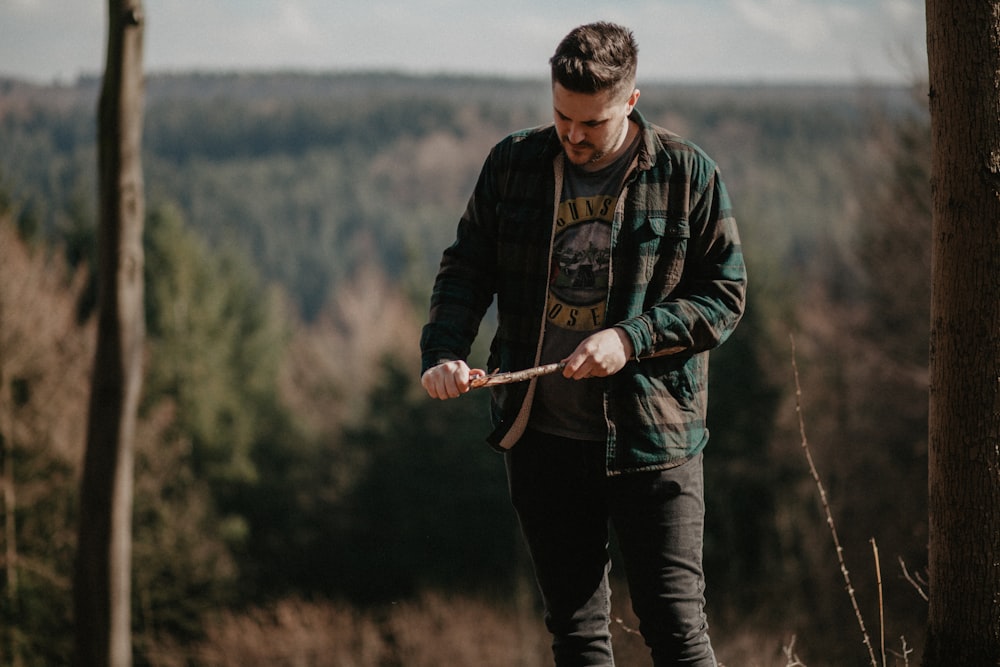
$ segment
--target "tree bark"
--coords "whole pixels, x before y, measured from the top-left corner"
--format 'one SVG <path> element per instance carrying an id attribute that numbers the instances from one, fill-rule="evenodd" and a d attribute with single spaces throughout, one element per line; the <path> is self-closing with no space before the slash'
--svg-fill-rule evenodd
<path id="1" fill-rule="evenodd" d="M 98 112 L 99 175 L 98 283 L 99 287 L 97 344 L 88 419 L 87 440 L 81 489 L 78 543 L 74 577 L 75 663 L 83 667 L 128 666 L 132 663 L 130 596 L 134 431 L 142 377 L 142 355 L 145 332 L 143 313 L 143 260 L 142 237 L 144 206 L 141 148 L 144 90 L 142 62 L 143 12 L 140 0 L 109 0 L 107 59 Z"/>
<path id="2" fill-rule="evenodd" d="M 927 0 L 926 9 L 932 139 L 932 190 L 933 210 L 929 441 L 929 615 L 924 667 L 952 667 L 956 665 L 1000 665 L 1000 0 Z"/>

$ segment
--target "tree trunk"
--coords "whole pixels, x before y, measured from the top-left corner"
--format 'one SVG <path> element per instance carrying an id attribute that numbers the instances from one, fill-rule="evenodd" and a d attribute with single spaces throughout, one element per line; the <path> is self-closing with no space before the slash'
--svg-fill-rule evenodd
<path id="1" fill-rule="evenodd" d="M 932 143 L 933 252 L 931 311 L 929 449 L 929 615 L 924 667 L 1000 665 L 1000 0 L 926 0 Z"/>
<path id="2" fill-rule="evenodd" d="M 144 207 L 141 149 L 144 86 L 142 66 L 143 14 L 140 0 L 109 0 L 107 62 L 99 106 L 98 334 L 89 410 L 86 450 L 81 488 L 78 546 L 74 573 L 75 662 L 82 667 L 129 666 L 132 660 L 130 629 L 131 524 L 132 512 L 134 432 L 142 375 L 142 358 L 145 330 L 143 315 L 143 261 L 142 238 Z"/>

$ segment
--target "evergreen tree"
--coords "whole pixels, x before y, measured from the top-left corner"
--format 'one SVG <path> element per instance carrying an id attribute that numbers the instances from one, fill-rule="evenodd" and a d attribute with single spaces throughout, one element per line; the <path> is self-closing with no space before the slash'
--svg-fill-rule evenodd
<path id="1" fill-rule="evenodd" d="M 441 403 L 427 398 L 412 372 L 389 359 L 382 365 L 383 376 L 370 395 L 365 420 L 345 434 L 345 446 L 356 452 L 362 463 L 359 476 L 343 507 L 347 517 L 339 542 L 329 545 L 334 564 L 327 585 L 365 601 L 386 601 L 430 588 L 488 592 L 510 587 L 518 570 L 520 542 L 513 513 L 509 505 L 503 459 L 483 441 L 488 429 L 488 391 L 475 391 L 456 401 Z"/>
<path id="2" fill-rule="evenodd" d="M 169 398 L 177 404 L 177 430 L 191 438 L 193 463 L 197 476 L 222 485 L 254 482 L 258 474 L 252 455 L 255 439 L 277 412 L 276 383 L 285 337 L 284 327 L 278 316 L 276 294 L 262 288 L 244 260 L 227 252 L 212 253 L 194 232 L 186 228 L 178 211 L 170 206 L 161 206 L 152 212 L 148 225 L 146 268 L 148 280 L 147 318 L 150 341 L 150 355 L 145 406 L 153 405 L 160 399 Z"/>

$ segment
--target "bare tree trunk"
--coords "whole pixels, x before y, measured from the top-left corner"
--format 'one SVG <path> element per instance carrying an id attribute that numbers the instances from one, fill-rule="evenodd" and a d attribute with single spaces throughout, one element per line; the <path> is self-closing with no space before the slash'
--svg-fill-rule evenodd
<path id="1" fill-rule="evenodd" d="M 80 520 L 74 584 L 75 638 L 75 663 L 83 667 L 131 666 L 130 608 L 131 534 L 135 421 L 142 379 L 142 354 L 145 331 L 143 315 L 143 260 L 142 237 L 144 207 L 141 150 L 144 86 L 142 63 L 143 12 L 140 0 L 109 0 L 107 61 L 99 107 L 99 288 L 97 345 L 88 420 L 87 442 L 80 501 Z"/>
<path id="2" fill-rule="evenodd" d="M 931 378 L 929 429 L 929 617 L 924 666 L 1000 665 L 1000 0 L 926 0 L 932 144 L 933 239 L 930 360 Z"/>

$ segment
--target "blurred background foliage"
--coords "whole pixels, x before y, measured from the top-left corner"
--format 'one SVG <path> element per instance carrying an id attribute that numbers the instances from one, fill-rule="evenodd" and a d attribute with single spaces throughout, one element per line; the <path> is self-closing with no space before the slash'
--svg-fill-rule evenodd
<path id="1" fill-rule="evenodd" d="M 486 600 L 493 611 L 539 624 L 528 565 L 508 503 L 502 460 L 482 442 L 488 426 L 485 392 L 440 404 L 425 397 L 419 387 L 417 342 L 434 273 L 489 147 L 509 131 L 550 120 L 549 94 L 545 82 L 385 74 L 285 75 L 158 75 L 148 78 L 145 128 L 147 359 L 136 466 L 134 623 L 138 664 L 226 664 L 231 634 L 290 632 L 286 624 L 326 623 L 350 629 L 354 662 L 294 664 L 413 664 L 386 657 L 408 641 L 398 614 L 440 613 L 450 596 Z M 862 605 L 875 618 L 877 594 L 869 539 L 879 541 L 890 634 L 919 647 L 925 605 L 895 568 L 898 559 L 919 573 L 926 561 L 926 366 L 929 269 L 928 123 L 923 102 L 909 89 L 868 86 L 711 86 L 653 84 L 643 87 L 639 107 L 646 117 L 696 141 L 719 162 L 735 204 L 751 278 L 749 310 L 737 334 L 713 356 L 707 477 L 709 605 L 720 656 L 732 665 L 764 660 L 794 634 L 807 665 L 845 664 L 861 645 L 817 495 L 801 453 L 789 337 L 794 335 L 803 384 L 802 409 Z M 0 80 L 0 430 L 5 494 L 0 656 L 5 664 L 65 664 L 70 643 L 69 591 L 77 491 L 93 345 L 96 79 L 50 87 Z M 538 637 L 514 623 L 512 641 L 526 642 L 516 664 L 536 665 Z M 490 324 L 485 322 L 473 363 L 484 364 Z M 283 664 L 270 650 L 262 640 L 258 664 Z M 454 602 L 454 619 L 468 610 Z"/>

